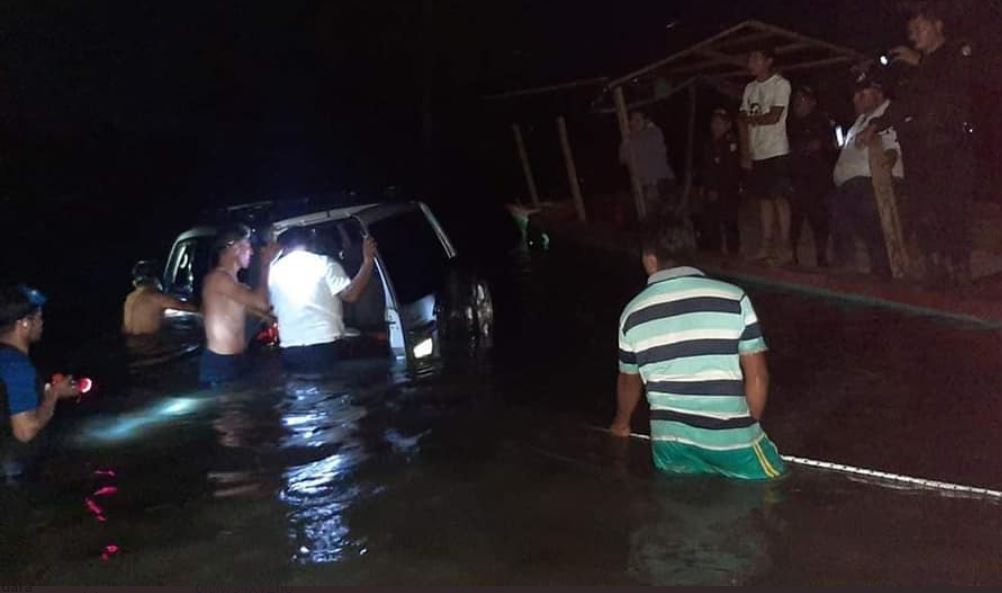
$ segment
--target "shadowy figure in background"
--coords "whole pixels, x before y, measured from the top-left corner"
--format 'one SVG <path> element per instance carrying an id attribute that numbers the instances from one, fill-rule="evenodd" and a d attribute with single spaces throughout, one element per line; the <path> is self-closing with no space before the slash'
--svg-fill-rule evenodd
<path id="1" fill-rule="evenodd" d="M 632 168 L 641 186 L 645 208 L 644 219 L 653 219 L 667 212 L 676 212 L 681 206 L 681 197 L 675 174 L 668 162 L 666 145 L 662 130 L 640 111 L 635 111 L 630 114 L 629 135 L 622 142 L 619 149 L 619 159 L 622 164 Z"/>
<path id="2" fill-rule="evenodd" d="M 788 134 L 790 145 L 790 175 L 793 187 L 791 206 L 790 246 L 794 264 L 799 264 L 798 246 L 805 221 L 809 224 L 813 233 L 817 267 L 828 267 L 829 216 L 825 204 L 825 199 L 833 187 L 831 175 L 835 143 L 832 121 L 819 110 L 815 89 L 808 85 L 802 85 L 794 92 L 792 115 L 788 123 Z"/>
<path id="3" fill-rule="evenodd" d="M 161 328 L 165 311 L 169 309 L 191 312 L 195 312 L 199 309 L 193 304 L 184 302 L 163 293 L 162 285 L 158 277 L 158 272 L 151 261 L 140 261 L 133 268 L 132 273 L 134 290 L 127 296 L 123 308 L 123 318 L 122 333 L 134 336 L 156 334 Z"/>
<path id="4" fill-rule="evenodd" d="M 725 108 L 716 108 L 713 113 L 710 122 L 711 136 L 705 143 L 703 148 L 701 176 L 699 230 L 701 249 L 739 256 L 741 247 L 739 225 L 740 199 L 740 152 L 739 141 L 733 131 L 733 119 Z"/>

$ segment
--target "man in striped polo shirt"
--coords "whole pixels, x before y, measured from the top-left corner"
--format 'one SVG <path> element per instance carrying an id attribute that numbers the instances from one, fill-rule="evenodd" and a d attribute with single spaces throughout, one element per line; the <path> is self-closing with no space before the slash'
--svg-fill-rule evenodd
<path id="1" fill-rule="evenodd" d="M 670 219 L 645 232 L 642 243 L 642 263 L 649 276 L 648 286 L 626 306 L 619 324 L 619 346 L 618 411 L 610 431 L 621 438 L 629 435 L 631 418 L 645 388 L 651 411 L 651 440 L 656 468 L 675 474 L 715 474 L 744 479 L 768 479 L 782 476 L 786 470 L 777 450 L 758 424 L 767 400 L 768 372 L 765 358 L 766 344 L 749 297 L 739 287 L 706 277 L 699 269 L 677 265 L 687 255 L 689 242 L 683 225 Z"/>

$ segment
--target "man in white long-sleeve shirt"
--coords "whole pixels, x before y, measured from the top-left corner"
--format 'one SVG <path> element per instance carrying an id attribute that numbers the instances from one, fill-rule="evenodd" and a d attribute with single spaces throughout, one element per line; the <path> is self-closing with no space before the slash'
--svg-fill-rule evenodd
<path id="1" fill-rule="evenodd" d="M 866 129 L 872 120 L 881 116 L 890 104 L 880 80 L 868 77 L 858 83 L 853 99 L 858 117 L 847 135 L 833 173 L 833 178 L 836 188 L 829 198 L 833 224 L 833 234 L 836 262 L 840 265 L 847 266 L 853 263 L 855 237 L 861 238 L 867 248 L 871 272 L 889 279 L 891 272 L 878 209 L 873 188 L 869 157 L 869 147 L 856 145 L 855 138 Z M 901 152 L 893 127 L 880 134 L 883 150 L 896 150 L 898 157 L 892 169 L 892 175 L 896 183 L 903 179 L 904 169 L 900 156 Z"/>

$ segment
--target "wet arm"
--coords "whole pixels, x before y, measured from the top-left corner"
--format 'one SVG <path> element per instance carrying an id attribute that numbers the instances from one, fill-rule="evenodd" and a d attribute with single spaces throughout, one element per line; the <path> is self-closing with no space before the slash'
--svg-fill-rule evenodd
<path id="1" fill-rule="evenodd" d="M 745 395 L 751 415 L 755 420 L 760 420 L 764 411 L 768 394 L 769 374 L 764 351 L 752 354 L 743 355 L 739 358 L 744 376 L 744 383 Z"/>
<path id="2" fill-rule="evenodd" d="M 643 384 L 640 374 L 620 373 L 618 374 L 617 387 L 617 412 L 613 424 L 614 433 L 616 428 L 624 429 L 628 434 L 631 418 L 643 394 Z"/>
<path id="3" fill-rule="evenodd" d="M 342 300 L 348 303 L 354 303 L 359 299 L 371 279 L 374 269 L 374 259 L 365 258 L 358 272 L 349 284 L 339 295 Z"/>
<path id="4" fill-rule="evenodd" d="M 15 438 L 22 443 L 28 442 L 35 438 L 40 431 L 46 426 L 53 416 L 55 407 L 58 397 L 52 388 L 46 388 L 40 405 L 36 409 L 15 414 L 10 417 L 12 432 Z"/>

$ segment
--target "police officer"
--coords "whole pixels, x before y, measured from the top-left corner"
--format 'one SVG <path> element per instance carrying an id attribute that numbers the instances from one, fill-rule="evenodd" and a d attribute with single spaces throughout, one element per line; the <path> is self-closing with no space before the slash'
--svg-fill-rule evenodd
<path id="1" fill-rule="evenodd" d="M 893 127 L 897 131 L 907 169 L 905 175 L 909 200 L 909 217 L 921 245 L 928 255 L 927 264 L 933 280 L 946 280 L 954 284 L 967 284 L 970 280 L 970 239 L 968 209 L 972 198 L 974 169 L 970 118 L 971 108 L 970 94 L 971 48 L 968 44 L 951 42 L 946 38 L 942 14 L 934 3 L 928 2 L 917 5 L 908 22 L 908 34 L 914 48 L 900 47 L 891 50 L 895 61 L 911 66 L 910 83 L 902 89 L 883 117 L 876 118 L 856 142 L 867 144 L 874 133 Z"/>
<path id="2" fill-rule="evenodd" d="M 702 209 L 699 227 L 700 248 L 735 255 L 740 255 L 740 235 L 738 222 L 740 206 L 740 181 L 741 175 L 739 141 L 733 130 L 733 118 L 726 108 L 716 108 L 712 114 L 710 126 L 711 134 L 703 148 L 701 176 L 702 182 L 700 205 Z"/>
<path id="3" fill-rule="evenodd" d="M 829 218 L 824 201 L 832 186 L 831 175 L 835 145 L 832 121 L 818 109 L 818 101 L 815 89 L 809 85 L 801 85 L 795 90 L 792 105 L 792 116 L 788 121 L 788 134 L 790 145 L 790 174 L 794 192 L 791 208 L 791 228 L 790 239 L 794 262 L 798 264 L 797 247 L 805 221 L 811 226 L 816 252 L 816 262 L 819 267 L 828 267 L 827 248 L 830 232 Z"/>

